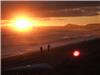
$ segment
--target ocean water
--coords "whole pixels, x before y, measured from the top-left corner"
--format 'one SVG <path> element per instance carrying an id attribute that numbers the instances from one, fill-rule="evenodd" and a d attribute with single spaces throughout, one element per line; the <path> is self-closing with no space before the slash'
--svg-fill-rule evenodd
<path id="1" fill-rule="evenodd" d="M 25 53 L 38 51 L 40 50 L 40 46 L 41 46 L 45 47 L 46 50 L 46 46 L 49 44 L 53 47 L 56 47 L 61 45 L 68 44 L 71 42 L 74 42 L 80 40 L 78 41 L 83 40 L 84 40 L 88 38 L 88 39 L 96 37 L 99 37 L 100 32 L 99 30 L 97 31 L 93 31 L 92 29 L 92 31 L 89 29 L 82 29 L 84 28 L 80 29 L 81 28 L 77 29 L 68 29 L 64 27 L 43 27 L 45 28 L 41 27 L 43 28 L 37 28 L 32 31 L 31 32 L 26 34 L 24 33 L 25 34 L 21 33 L 13 32 L 9 30 L 3 30 L 2 28 L 1 37 L 1 54 L 2 58 L 13 56 L 18 55 L 24 54 Z"/>

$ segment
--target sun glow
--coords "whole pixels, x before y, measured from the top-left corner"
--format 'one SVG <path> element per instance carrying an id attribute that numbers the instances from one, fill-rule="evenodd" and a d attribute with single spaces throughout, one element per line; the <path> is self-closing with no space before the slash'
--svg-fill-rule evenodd
<path id="1" fill-rule="evenodd" d="M 16 20 L 15 25 L 15 27 L 19 30 L 25 30 L 29 29 L 32 25 L 33 24 L 29 21 L 25 19 L 18 19 L 20 20 Z"/>
<path id="2" fill-rule="evenodd" d="M 15 19 L 14 20 L 11 25 L 12 25 L 12 29 L 17 31 L 24 32 L 32 30 L 32 28 L 36 25 L 36 21 L 27 17 L 18 17 Z"/>

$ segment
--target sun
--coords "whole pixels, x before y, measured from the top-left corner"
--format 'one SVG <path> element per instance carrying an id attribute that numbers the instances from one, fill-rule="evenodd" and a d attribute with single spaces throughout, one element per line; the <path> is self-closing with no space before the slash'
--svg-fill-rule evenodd
<path id="1" fill-rule="evenodd" d="M 25 33 L 33 31 L 36 26 L 37 26 L 39 22 L 33 17 L 29 16 L 26 14 L 27 15 L 23 14 L 19 15 L 19 14 L 15 16 L 10 19 L 9 26 L 10 27 L 12 31 L 20 33 L 20 32 L 24 32 L 22 33 L 26 32 Z"/>
<path id="2" fill-rule="evenodd" d="M 35 24 L 36 23 L 31 20 L 27 18 L 18 18 L 14 21 L 13 25 L 13 29 L 17 31 L 23 32 L 28 31 L 30 31 Z"/>
<path id="3" fill-rule="evenodd" d="M 29 27 L 33 24 L 31 22 L 25 19 L 18 19 L 20 20 L 16 20 L 15 25 L 17 29 L 21 30 L 25 30 L 29 28 L 31 28 Z"/>

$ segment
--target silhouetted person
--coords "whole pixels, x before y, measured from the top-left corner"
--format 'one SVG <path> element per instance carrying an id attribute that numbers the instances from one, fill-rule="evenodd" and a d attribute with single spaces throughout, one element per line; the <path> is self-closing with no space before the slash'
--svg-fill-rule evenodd
<path id="1" fill-rule="evenodd" d="M 48 51 L 50 51 L 50 45 L 48 43 L 48 47 L 47 45 L 48 48 Z"/>
<path id="2" fill-rule="evenodd" d="M 41 45 L 40 50 L 42 54 L 43 51 L 43 47 Z"/>

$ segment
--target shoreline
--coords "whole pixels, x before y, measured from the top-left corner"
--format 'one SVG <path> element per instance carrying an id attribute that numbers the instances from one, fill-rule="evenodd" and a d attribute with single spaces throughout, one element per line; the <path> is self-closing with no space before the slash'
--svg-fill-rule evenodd
<path id="1" fill-rule="evenodd" d="M 62 61 L 69 57 L 70 56 L 64 53 L 72 52 L 74 49 L 80 49 L 81 51 L 84 50 L 83 53 L 85 50 L 87 53 L 89 53 L 89 51 L 86 51 L 87 50 L 89 50 L 87 49 L 86 50 L 84 48 L 86 48 L 89 46 L 89 48 L 90 49 L 94 48 L 97 44 L 97 48 L 99 46 L 100 42 L 100 38 L 96 38 L 98 39 L 94 39 L 90 40 L 77 43 L 73 44 L 71 44 L 67 45 L 54 48 L 49 51 L 51 52 L 48 52 L 45 50 L 42 55 L 40 52 L 34 53 L 30 52 L 32 53 L 27 53 L 23 55 L 17 56 L 12 57 L 3 59 L 0 61 L 2 61 L 2 65 L 1 65 L 3 69 L 5 69 L 11 67 L 23 65 L 27 64 L 38 63 L 48 63 L 54 65 L 55 65 L 55 63 L 59 62 L 59 64 L 61 60 Z M 92 47 L 93 44 L 94 47 Z M 91 52 L 92 52 L 91 50 L 90 53 Z M 99 51 L 98 52 L 99 54 Z"/>
<path id="2" fill-rule="evenodd" d="M 74 43 L 80 43 L 80 42 L 88 41 L 88 40 L 99 39 L 99 37 L 86 37 L 86 38 L 81 38 L 81 39 L 79 39 L 77 38 L 78 40 L 75 39 L 74 37 L 74 40 L 71 40 L 71 39 L 67 41 L 67 39 L 62 39 L 62 40 L 56 42 L 53 42 L 53 43 L 49 43 L 49 45 L 51 45 L 51 49 L 56 48 L 56 47 L 61 47 L 61 46 L 70 45 L 70 44 L 74 44 Z M 10 56 L 4 56 L 3 57 L 1 56 L 1 59 L 9 59 L 9 58 L 13 58 L 13 57 L 21 56 L 25 54 L 30 54 L 32 52 L 32 53 L 37 53 L 40 52 L 40 48 L 42 46 L 44 48 L 44 50 L 47 50 L 47 45 L 48 45 L 47 43 L 46 44 L 40 45 L 34 47 L 29 49 L 31 49 L 31 51 L 28 51 L 28 52 L 23 52 L 23 53 L 20 53 L 15 55 L 10 55 Z M 66 41 L 62 41 L 62 40 L 66 40 Z M 2 54 L 1 54 L 2 55 Z"/>
<path id="3" fill-rule="evenodd" d="M 49 43 L 49 45 L 51 45 L 51 48 L 56 48 L 57 47 L 65 46 L 66 45 L 66 46 L 71 44 L 75 44 L 75 43 L 83 42 L 83 41 L 88 41 L 88 40 L 96 39 L 97 37 L 86 37 L 86 38 L 81 38 L 81 39 L 79 39 L 77 38 L 77 39 L 73 39 L 71 40 L 70 38 L 69 40 L 68 39 L 63 39 L 56 42 Z M 32 53 L 34 52 L 34 53 L 40 52 L 40 47 L 42 46 L 44 48 L 44 50 L 47 50 L 47 45 L 48 45 L 48 43 L 42 45 L 38 45 L 32 48 L 27 49 L 31 51 L 21 52 L 21 53 L 19 53 L 20 51 L 16 55 L 9 55 L 9 56 L 7 55 L 7 56 L 1 56 L 1 59 L 9 59 L 9 58 L 17 57 L 17 56 L 20 56 L 25 54 L 27 54 L 32 52 Z M 62 40 L 63 40 L 63 41 Z M 64 40 L 65 40 L 65 41 Z M 68 40 L 68 41 L 67 41 Z M 2 55 L 2 54 L 1 54 Z"/>

